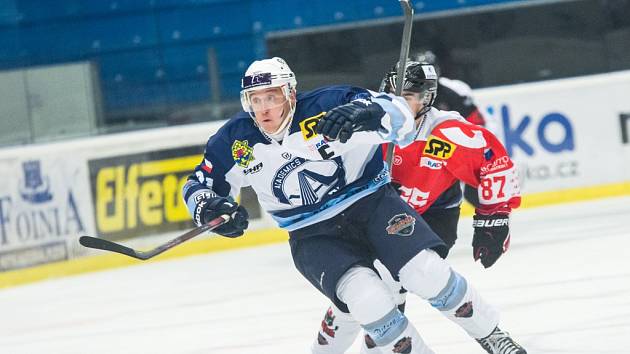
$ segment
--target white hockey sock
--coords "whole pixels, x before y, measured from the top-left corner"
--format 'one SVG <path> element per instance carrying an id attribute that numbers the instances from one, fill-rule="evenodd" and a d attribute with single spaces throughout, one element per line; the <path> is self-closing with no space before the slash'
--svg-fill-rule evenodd
<path id="1" fill-rule="evenodd" d="M 381 278 L 389 288 L 392 294 L 394 301 L 398 308 L 406 302 L 406 292 L 401 291 L 402 289 L 400 282 L 394 280 L 389 271 L 379 260 L 375 260 L 374 265 Z M 370 336 L 364 331 L 361 332 L 361 349 L 360 354 L 378 354 L 382 352 L 376 345 Z"/>
<path id="2" fill-rule="evenodd" d="M 435 297 L 428 299 L 431 305 L 437 309 L 448 318 L 460 326 L 472 337 L 477 339 L 485 337 L 491 333 L 498 324 L 499 318 L 498 311 L 493 307 L 484 301 L 478 293 L 462 276 L 452 270 L 448 283 L 442 291 Z"/>
<path id="3" fill-rule="evenodd" d="M 404 314 L 397 309 L 390 289 L 378 276 L 373 270 L 363 267 L 353 267 L 342 277 L 337 285 L 337 297 L 347 304 L 353 317 L 357 320 L 369 335 L 381 353 L 434 354 L 431 350 L 427 347 L 415 328 L 410 324 Z"/>
<path id="4" fill-rule="evenodd" d="M 368 347 L 372 347 L 371 352 L 376 353 L 390 354 L 395 353 L 420 354 L 435 354 L 425 343 L 415 328 L 398 309 L 394 309 L 388 315 L 376 322 L 362 326 L 373 340 Z"/>
<path id="5" fill-rule="evenodd" d="M 432 305 L 448 318 L 459 325 L 473 338 L 482 338 L 490 334 L 497 325 L 499 318 L 498 312 L 480 296 L 474 288 L 459 274 L 451 270 L 450 266 L 433 251 L 426 250 L 419 253 L 402 268 L 399 274 L 400 281 L 406 289 L 429 301 Z"/>
<path id="6" fill-rule="evenodd" d="M 331 304 L 325 314 L 318 331 L 317 337 L 313 343 L 311 350 L 311 354 L 342 354 L 346 352 L 353 343 L 357 335 L 361 330 L 359 323 L 349 314 L 341 311 L 335 306 Z"/>

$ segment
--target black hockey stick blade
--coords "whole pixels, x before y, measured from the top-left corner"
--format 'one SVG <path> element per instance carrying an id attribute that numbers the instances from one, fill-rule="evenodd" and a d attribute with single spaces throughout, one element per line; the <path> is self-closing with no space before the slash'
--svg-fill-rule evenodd
<path id="1" fill-rule="evenodd" d="M 404 24 L 401 43 L 401 47 L 398 65 L 395 91 L 395 95 L 400 96 L 402 93 L 402 89 L 404 81 L 404 77 L 411 39 L 414 11 L 413 6 L 410 0 L 399 0 L 402 9 L 404 14 Z M 385 157 L 388 168 L 391 172 L 394 147 L 394 143 L 388 143 Z"/>
<path id="2" fill-rule="evenodd" d="M 213 230 L 229 221 L 231 216 L 227 215 L 222 215 L 212 220 L 206 224 L 195 228 L 159 246 L 151 250 L 145 251 L 138 251 L 118 243 L 100 238 L 88 236 L 81 236 L 79 239 L 79 243 L 85 247 L 113 252 L 121 254 L 141 260 L 146 260 L 154 257 L 190 239 L 205 232 Z"/>

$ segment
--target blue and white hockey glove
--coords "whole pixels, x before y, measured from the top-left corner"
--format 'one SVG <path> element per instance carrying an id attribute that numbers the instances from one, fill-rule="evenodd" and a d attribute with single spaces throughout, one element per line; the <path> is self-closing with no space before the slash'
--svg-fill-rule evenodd
<path id="1" fill-rule="evenodd" d="M 338 140 L 342 143 L 347 142 L 355 131 L 375 131 L 381 128 L 381 118 L 386 114 L 380 105 L 365 99 L 360 99 L 334 108 L 327 112 L 325 116 L 320 119 L 315 129 L 317 133 L 322 135 L 331 140 Z"/>
<path id="2" fill-rule="evenodd" d="M 231 215 L 231 220 L 212 231 L 216 233 L 228 237 L 241 237 L 248 226 L 248 213 L 245 208 L 241 206 L 230 198 L 221 197 L 207 193 L 203 193 L 197 197 L 194 213 L 194 221 L 199 226 L 205 224 L 214 219 L 222 215 Z"/>
<path id="3" fill-rule="evenodd" d="M 484 267 L 488 268 L 494 264 L 502 254 L 508 250 L 510 242 L 509 219 L 509 214 L 503 213 L 488 215 L 475 214 L 473 218 L 473 224 L 474 230 L 472 246 L 473 246 L 473 256 L 475 261 L 480 260 Z"/>

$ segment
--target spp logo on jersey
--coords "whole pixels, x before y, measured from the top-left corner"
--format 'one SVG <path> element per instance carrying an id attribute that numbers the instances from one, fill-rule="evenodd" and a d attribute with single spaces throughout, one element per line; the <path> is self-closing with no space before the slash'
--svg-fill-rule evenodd
<path id="1" fill-rule="evenodd" d="M 456 146 L 451 143 L 431 135 L 428 139 L 424 150 L 424 154 L 430 156 L 437 158 L 444 159 L 449 159 L 453 154 L 456 148 Z"/>
<path id="2" fill-rule="evenodd" d="M 307 141 L 315 137 L 317 134 L 315 131 L 315 127 L 320 119 L 325 115 L 325 111 L 319 114 L 305 119 L 299 123 L 300 129 L 303 137 L 305 141 Z"/>

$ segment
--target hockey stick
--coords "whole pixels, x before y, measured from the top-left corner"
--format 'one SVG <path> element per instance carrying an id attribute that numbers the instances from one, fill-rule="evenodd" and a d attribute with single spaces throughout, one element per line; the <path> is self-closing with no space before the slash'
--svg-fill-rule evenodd
<path id="1" fill-rule="evenodd" d="M 412 28 L 414 11 L 411 0 L 399 0 L 404 13 L 404 24 L 401 45 L 400 57 L 398 62 L 396 86 L 395 91 L 395 95 L 400 96 L 402 92 L 402 88 L 404 80 L 404 76 L 406 67 L 406 63 L 409 52 Z M 387 146 L 386 160 L 387 165 L 391 173 L 393 155 L 395 144 L 390 142 Z"/>
<path id="2" fill-rule="evenodd" d="M 142 260 L 146 260 L 156 256 L 186 241 L 207 231 L 211 231 L 231 220 L 229 215 L 222 215 L 212 220 L 206 224 L 195 228 L 149 251 L 139 251 L 111 241 L 99 238 L 88 236 L 81 236 L 79 239 L 80 244 L 85 247 L 119 253 L 131 257 Z"/>

